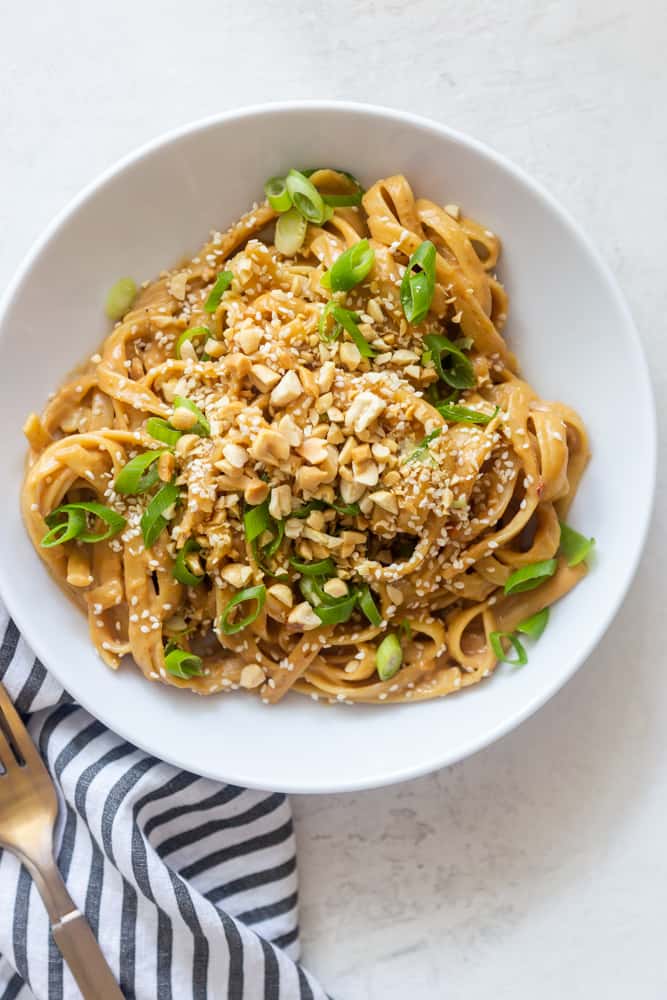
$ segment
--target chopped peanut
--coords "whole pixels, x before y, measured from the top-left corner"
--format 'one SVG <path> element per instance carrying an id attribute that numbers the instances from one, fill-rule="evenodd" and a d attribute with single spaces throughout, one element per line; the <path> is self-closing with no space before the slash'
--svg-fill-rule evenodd
<path id="1" fill-rule="evenodd" d="M 227 582 L 236 589 L 240 589 L 244 587 L 252 577 L 252 569 L 249 565 L 241 563 L 229 563 L 220 570 L 220 576 Z"/>
<path id="2" fill-rule="evenodd" d="M 279 432 L 268 429 L 262 429 L 250 446 L 250 454 L 258 461 L 278 466 L 288 461 L 290 453 L 290 445 L 286 438 Z"/>
<path id="3" fill-rule="evenodd" d="M 346 504 L 351 504 L 357 502 L 363 495 L 365 491 L 365 487 L 363 484 L 342 480 L 340 489 L 341 497 Z"/>
<path id="4" fill-rule="evenodd" d="M 271 393 L 270 398 L 271 405 L 278 407 L 284 407 L 300 397 L 303 392 L 303 388 L 297 372 L 290 370 L 282 377 Z"/>
<path id="5" fill-rule="evenodd" d="M 356 433 L 366 430 L 386 408 L 386 404 L 384 400 L 372 392 L 368 391 L 361 391 L 353 400 L 345 416 L 345 426 L 353 426 Z"/>
<path id="6" fill-rule="evenodd" d="M 240 676 L 240 686 L 246 689 L 253 689 L 263 684 L 266 679 L 264 672 L 258 664 L 247 664 L 242 670 Z"/>
<path id="7" fill-rule="evenodd" d="M 277 426 L 279 431 L 287 440 L 291 447 L 298 447 L 301 443 L 303 439 L 303 431 L 295 422 L 290 414 L 285 414 L 280 419 Z"/>
<path id="8" fill-rule="evenodd" d="M 175 429 L 183 431 L 188 431 L 197 424 L 198 420 L 197 415 L 186 407 L 177 407 L 172 416 L 170 422 Z"/>
<path id="9" fill-rule="evenodd" d="M 290 485 L 285 484 L 273 488 L 271 491 L 271 497 L 269 505 L 269 512 L 274 519 L 280 520 L 286 517 L 290 514 L 292 507 L 292 497 Z"/>
<path id="10" fill-rule="evenodd" d="M 236 340 L 244 354 L 251 355 L 257 352 L 263 336 L 262 331 L 256 327 L 251 327 L 243 330 L 236 334 Z"/>
<path id="11" fill-rule="evenodd" d="M 327 479 L 327 473 L 319 468 L 312 466 L 301 466 L 297 471 L 295 480 L 297 489 L 305 493 L 314 493 L 320 485 L 324 483 Z"/>
<path id="12" fill-rule="evenodd" d="M 187 290 L 187 284 L 189 275 L 185 271 L 181 271 L 169 278 L 168 285 L 168 289 L 171 295 L 178 300 L 182 301 L 185 299 Z"/>
<path id="13" fill-rule="evenodd" d="M 269 594 L 286 606 L 291 608 L 293 605 L 293 594 L 291 589 L 287 584 L 277 583 L 268 588 L 267 593 Z"/>
<path id="14" fill-rule="evenodd" d="M 248 459 L 248 451 L 243 447 L 233 443 L 228 443 L 223 448 L 223 454 L 230 465 L 237 469 L 242 469 Z"/>
<path id="15" fill-rule="evenodd" d="M 269 392 L 280 380 L 280 375 L 265 365 L 261 364 L 253 364 L 251 369 L 250 376 L 252 382 L 260 392 Z"/>
<path id="16" fill-rule="evenodd" d="M 348 593 L 348 588 L 344 580 L 337 578 L 332 578 L 324 584 L 323 589 L 328 595 L 334 598 L 338 598 L 346 596 Z"/>
<path id="17" fill-rule="evenodd" d="M 381 490 L 371 494 L 369 498 L 378 506 L 390 513 L 396 515 L 398 514 L 398 502 L 396 496 L 392 493 L 386 490 Z"/>
<path id="18" fill-rule="evenodd" d="M 247 503 L 253 506 L 263 503 L 269 492 L 269 486 L 265 481 L 258 479 L 254 479 L 245 486 L 244 493 L 244 498 Z"/>
<path id="19" fill-rule="evenodd" d="M 328 454 L 326 446 L 320 439 L 312 437 L 305 440 L 298 450 L 302 457 L 311 464 L 316 465 L 320 464 L 327 459 Z"/>
<path id="20" fill-rule="evenodd" d="M 356 482 L 369 486 L 375 486 L 379 479 L 379 472 L 377 464 L 371 459 L 359 464 L 353 463 L 353 475 Z"/>
<path id="21" fill-rule="evenodd" d="M 304 601 L 293 608 L 288 617 L 288 622 L 293 625 L 296 625 L 305 630 L 309 630 L 320 626 L 321 622 L 309 603 Z"/>
<path id="22" fill-rule="evenodd" d="M 327 393 L 331 388 L 334 380 L 335 372 L 335 363 L 328 361 L 321 366 L 317 376 L 317 383 L 321 393 Z"/>
<path id="23" fill-rule="evenodd" d="M 344 367 L 349 371 L 353 371 L 357 369 L 361 362 L 361 355 L 358 349 L 354 343 L 345 341 L 341 344 L 339 352 L 340 360 Z"/>
<path id="24" fill-rule="evenodd" d="M 170 452 L 166 451 L 158 458 L 157 466 L 158 476 L 162 482 L 171 482 L 175 472 L 176 464 L 174 455 Z"/>

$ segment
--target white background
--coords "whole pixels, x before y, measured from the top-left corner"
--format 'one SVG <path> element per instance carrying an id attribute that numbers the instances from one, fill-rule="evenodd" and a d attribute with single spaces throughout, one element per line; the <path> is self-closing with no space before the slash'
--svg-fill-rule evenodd
<path id="1" fill-rule="evenodd" d="M 649 357 L 661 409 L 667 360 L 667 16 L 662 0 L 515 0 L 344 1 L 277 4 L 268 0 L 59 1 L 3 4 L 0 16 L 0 283 L 5 284 L 20 258 L 50 218 L 78 189 L 121 155 L 167 129 L 218 111 L 260 101 L 312 97 L 366 100 L 422 113 L 484 140 L 545 183 L 599 243 L 628 297 Z M 605 640 L 576 678 L 544 710 L 501 743 L 454 768 L 402 786 L 362 794 L 294 799 L 300 857 L 303 959 L 339 1000 L 525 1000 L 636 1000 L 663 1000 L 667 995 L 667 662 L 665 648 L 663 475 L 649 547 L 628 600 Z M 633 420 L 632 399 L 619 400 L 618 420 Z"/>

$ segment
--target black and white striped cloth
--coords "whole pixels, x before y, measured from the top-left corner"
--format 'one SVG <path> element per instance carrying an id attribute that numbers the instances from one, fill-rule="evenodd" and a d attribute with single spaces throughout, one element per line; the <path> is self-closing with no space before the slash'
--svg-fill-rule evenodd
<path id="1" fill-rule="evenodd" d="M 299 945 L 295 844 L 289 803 L 282 794 L 269 794 L 216 783 L 172 767 L 125 742 L 74 703 L 31 652 L 0 603 L 0 677 L 24 718 L 59 791 L 60 815 L 54 845 L 58 865 L 74 901 L 85 913 L 127 1000 L 327 1000 L 324 991 L 298 963 Z M 9 851 L 0 852 L 0 1000 L 73 1000 L 81 995 L 51 939 L 46 911 L 27 871 Z"/>

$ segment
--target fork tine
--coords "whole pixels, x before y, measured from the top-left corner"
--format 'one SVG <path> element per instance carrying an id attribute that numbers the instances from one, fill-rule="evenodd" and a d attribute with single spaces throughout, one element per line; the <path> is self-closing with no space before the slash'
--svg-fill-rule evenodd
<path id="1" fill-rule="evenodd" d="M 7 727 L 15 744 L 27 765 L 34 767 L 43 767 L 43 762 L 25 726 L 12 703 L 4 686 L 0 682 L 0 713 L 4 718 Z M 7 745 L 7 752 L 11 754 L 11 748 Z M 0 734 L 2 731 L 2 726 L 0 726 Z M 3 733 L 2 738 L 6 740 Z"/>
<path id="2" fill-rule="evenodd" d="M 0 726 L 0 764 L 7 773 L 17 766 L 16 758 L 13 750 L 9 742 L 1 724 Z"/>

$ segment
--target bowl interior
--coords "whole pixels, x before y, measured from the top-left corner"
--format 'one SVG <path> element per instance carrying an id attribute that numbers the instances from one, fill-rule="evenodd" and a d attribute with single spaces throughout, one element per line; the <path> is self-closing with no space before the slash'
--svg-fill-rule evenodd
<path id="1" fill-rule="evenodd" d="M 78 700 L 113 729 L 154 753 L 196 772 L 248 786 L 314 792 L 368 787 L 406 778 L 464 757 L 510 729 L 551 696 L 591 651 L 623 598 L 640 554 L 652 500 L 655 444 L 652 398 L 643 357 L 630 318 L 611 277 L 593 249 L 552 200 L 517 171 L 477 143 L 410 116 L 355 106 L 306 105 L 263 108 L 221 117 L 165 138 L 114 168 L 67 209 L 28 258 L 6 299 L 0 322 L 2 366 L 0 463 L 4 471 L 4 516 L 0 521 L 0 590 L 23 633 L 43 661 Z M 489 681 L 445 700 L 415 705 L 376 707 L 320 706 L 295 695 L 273 708 L 241 694 L 203 699 L 148 683 L 132 668 L 113 674 L 98 660 L 89 640 L 85 620 L 50 579 L 23 530 L 18 503 L 25 451 L 20 425 L 31 408 L 38 410 L 68 370 L 95 349 L 108 330 L 101 308 L 107 288 L 122 274 L 145 280 L 199 246 L 211 228 L 224 228 L 262 194 L 263 180 L 296 164 L 344 166 L 366 183 L 391 173 L 404 172 L 417 193 L 438 201 L 459 203 L 503 239 L 500 273 L 511 297 L 507 335 L 527 377 L 544 397 L 559 398 L 578 409 L 589 428 L 594 455 L 569 520 L 599 540 L 595 564 L 587 579 L 555 608 L 547 633 L 530 652 L 530 663 L 522 672 L 499 669 Z M 621 419 L 618 400 L 633 399 L 633 420 Z"/>

